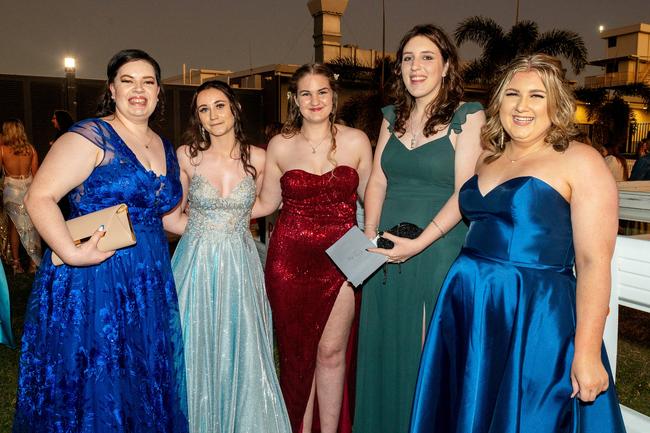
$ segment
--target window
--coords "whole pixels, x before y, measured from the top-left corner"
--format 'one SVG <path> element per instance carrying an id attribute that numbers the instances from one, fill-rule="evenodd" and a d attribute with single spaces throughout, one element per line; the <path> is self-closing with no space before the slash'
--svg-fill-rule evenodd
<path id="1" fill-rule="evenodd" d="M 608 63 L 606 66 L 606 73 L 614 73 L 618 72 L 618 63 Z"/>
<path id="2" fill-rule="evenodd" d="M 612 48 L 617 46 L 617 37 L 615 36 L 608 38 L 608 48 Z"/>

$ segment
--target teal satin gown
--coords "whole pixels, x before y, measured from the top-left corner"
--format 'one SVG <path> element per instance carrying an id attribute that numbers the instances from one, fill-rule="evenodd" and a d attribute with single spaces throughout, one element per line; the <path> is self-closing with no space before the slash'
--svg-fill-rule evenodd
<path id="1" fill-rule="evenodd" d="M 15 347 L 14 339 L 11 327 L 10 304 L 10 300 L 7 281 L 2 264 L 0 264 L 0 344 L 4 344 L 12 348 Z"/>
<path id="2" fill-rule="evenodd" d="M 483 195 L 478 189 L 478 177 L 474 176 L 461 189 L 459 200 L 463 214 L 471 224 L 461 253 L 450 269 L 434 312 L 422 357 L 411 422 L 411 433 L 439 432 L 456 433 L 620 433 L 625 431 L 606 353 L 602 348 L 603 362 L 610 375 L 610 388 L 591 404 L 570 398 L 572 391 L 570 374 L 574 351 L 574 336 L 576 328 L 576 280 L 573 273 L 574 251 L 569 203 L 552 187 L 536 177 L 524 176 L 508 180 Z"/>
<path id="3" fill-rule="evenodd" d="M 186 359 L 190 433 L 290 433 L 291 429 L 275 369 L 273 350 L 272 317 L 264 286 L 264 277 L 256 246 L 249 230 L 250 213 L 255 199 L 256 190 L 254 178 L 247 176 L 224 198 L 205 178 L 196 173 L 191 180 L 188 195 L 190 207 L 188 225 L 171 261 L 177 288 Z"/>

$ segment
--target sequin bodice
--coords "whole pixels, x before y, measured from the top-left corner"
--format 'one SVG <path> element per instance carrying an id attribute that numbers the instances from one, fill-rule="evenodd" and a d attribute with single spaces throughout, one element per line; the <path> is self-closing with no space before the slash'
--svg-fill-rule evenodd
<path id="1" fill-rule="evenodd" d="M 190 204 L 190 211 L 187 232 L 200 235 L 207 230 L 217 233 L 230 234 L 238 234 L 245 233 L 249 228 L 250 214 L 255 198 L 256 187 L 254 179 L 248 175 L 238 183 L 228 196 L 222 197 L 217 190 L 207 179 L 196 173 L 191 179 L 188 196 Z"/>

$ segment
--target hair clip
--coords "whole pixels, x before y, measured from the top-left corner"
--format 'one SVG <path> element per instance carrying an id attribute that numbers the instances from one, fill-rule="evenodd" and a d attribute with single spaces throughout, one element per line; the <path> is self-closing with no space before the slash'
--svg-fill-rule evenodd
<path id="1" fill-rule="evenodd" d="M 338 73 L 334 73 L 333 76 L 335 81 L 338 81 L 339 75 Z"/>
<path id="2" fill-rule="evenodd" d="M 293 92 L 289 91 L 287 93 L 287 100 L 290 100 L 291 99 L 292 93 Z"/>

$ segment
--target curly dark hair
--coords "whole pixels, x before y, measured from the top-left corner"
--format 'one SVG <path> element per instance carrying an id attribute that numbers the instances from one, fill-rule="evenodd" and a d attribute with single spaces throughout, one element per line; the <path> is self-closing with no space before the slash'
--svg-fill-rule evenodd
<path id="1" fill-rule="evenodd" d="M 334 156 L 337 147 L 335 138 L 337 130 L 335 126 L 337 106 L 338 104 L 338 87 L 337 82 L 331 69 L 326 65 L 319 63 L 311 63 L 303 65 L 295 71 L 291 78 L 289 85 L 288 116 L 282 128 L 281 133 L 285 138 L 290 138 L 300 133 L 302 125 L 302 116 L 300 112 L 300 108 L 296 101 L 297 100 L 298 82 L 304 77 L 308 75 L 320 75 L 326 77 L 332 92 L 332 110 L 329 115 L 330 129 L 332 140 L 331 148 L 328 154 L 328 160 L 335 166 L 337 165 Z"/>
<path id="2" fill-rule="evenodd" d="M 232 89 L 229 85 L 223 82 L 215 80 L 211 80 L 205 82 L 198 87 L 194 93 L 191 104 L 191 112 L 188 127 L 183 136 L 183 143 L 188 144 L 190 160 L 192 160 L 198 156 L 199 152 L 205 151 L 210 148 L 211 144 L 210 140 L 201 124 L 198 112 L 197 101 L 198 95 L 203 91 L 209 89 L 215 89 L 221 92 L 227 97 L 234 120 L 234 132 L 236 141 L 239 145 L 240 159 L 246 173 L 250 174 L 253 178 L 257 178 L 257 171 L 254 166 L 250 163 L 250 145 L 243 131 L 242 120 L 242 111 L 241 106 Z"/>
<path id="3" fill-rule="evenodd" d="M 107 80 L 104 87 L 104 92 L 96 111 L 96 117 L 103 117 L 111 115 L 115 113 L 115 102 L 110 91 L 110 84 L 113 83 L 117 75 L 118 70 L 127 63 L 140 60 L 146 61 L 153 67 L 155 75 L 156 82 L 160 89 L 158 96 L 158 102 L 155 110 L 149 119 L 149 123 L 163 116 L 164 114 L 165 103 L 164 90 L 161 81 L 161 70 L 158 62 L 143 50 L 135 49 L 125 49 L 115 54 L 110 60 L 107 66 Z"/>
<path id="4" fill-rule="evenodd" d="M 394 126 L 394 131 L 402 136 L 406 131 L 405 124 L 415 106 L 415 99 L 408 91 L 401 76 L 402 60 L 405 45 L 413 38 L 417 36 L 425 37 L 434 43 L 441 52 L 443 62 L 448 64 L 446 76 L 436 96 L 426 108 L 426 115 L 428 119 L 423 129 L 424 135 L 428 137 L 436 133 L 436 128 L 449 123 L 463 96 L 462 79 L 460 73 L 458 56 L 456 48 L 447 35 L 441 28 L 431 24 L 425 24 L 415 26 L 405 34 L 400 43 L 396 56 L 392 89 L 395 100 L 395 110 L 396 118 Z"/>

